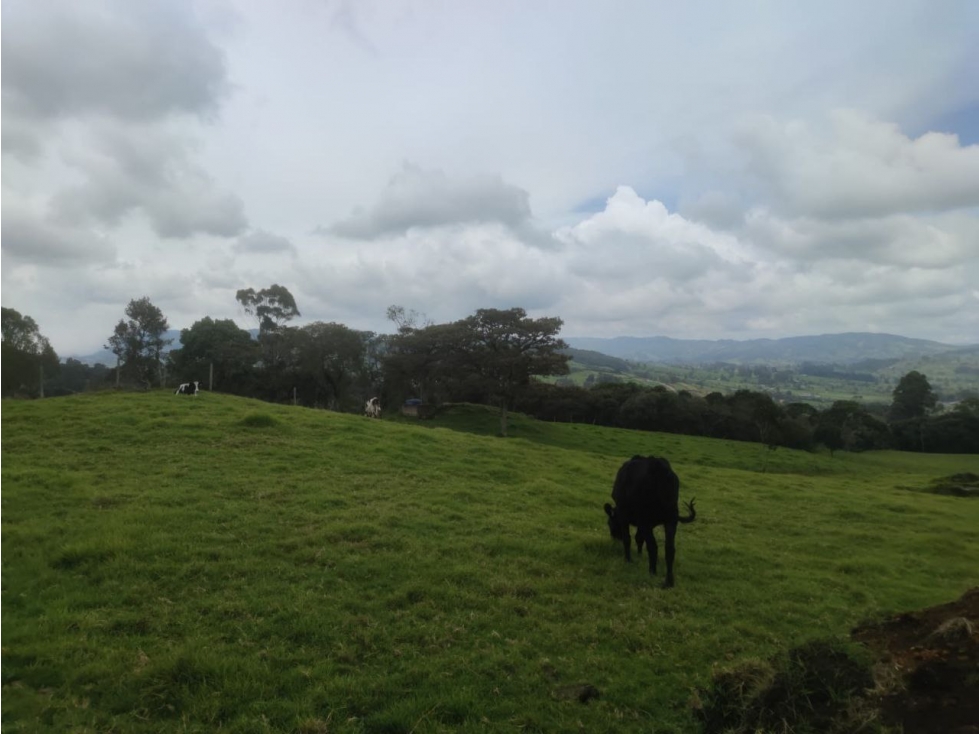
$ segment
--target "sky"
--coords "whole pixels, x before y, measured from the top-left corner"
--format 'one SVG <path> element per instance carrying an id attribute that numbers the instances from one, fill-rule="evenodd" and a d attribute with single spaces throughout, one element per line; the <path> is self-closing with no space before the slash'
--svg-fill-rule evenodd
<path id="1" fill-rule="evenodd" d="M 524 307 L 531 316 L 560 316 L 565 337 L 623 335 L 747 339 L 858 331 L 884 332 L 957 344 L 979 343 L 979 2 L 925 0 L 800 3 L 758 2 L 355 0 L 85 0 L 3 0 L 2 13 L 2 304 L 33 317 L 61 356 L 99 350 L 130 300 L 148 296 L 178 330 L 205 316 L 256 326 L 234 300 L 237 289 L 282 284 L 295 296 L 301 315 L 294 324 L 333 320 L 357 329 L 392 332 L 386 307 L 397 304 L 437 323 L 464 318 L 480 308 Z"/>

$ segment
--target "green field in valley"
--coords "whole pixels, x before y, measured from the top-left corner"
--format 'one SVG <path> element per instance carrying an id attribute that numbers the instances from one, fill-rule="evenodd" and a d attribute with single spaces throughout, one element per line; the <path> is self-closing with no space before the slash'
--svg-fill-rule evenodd
<path id="1" fill-rule="evenodd" d="M 2 403 L 2 724 L 5 732 L 443 732 L 470 731 L 694 732 L 690 701 L 716 668 L 763 657 L 814 638 L 843 639 L 854 624 L 871 616 L 948 601 L 979 582 L 979 501 L 916 492 L 940 476 L 979 471 L 979 457 L 895 453 L 812 454 L 702 438 L 540 422 L 513 415 L 510 439 L 496 438 L 497 417 L 481 407 L 460 406 L 424 423 L 343 415 L 212 394 L 187 399 L 158 391 Z M 681 478 L 681 499 L 697 498 L 698 520 L 678 531 L 677 588 L 663 591 L 641 563 L 626 564 L 608 534 L 603 507 L 619 464 L 634 453 L 667 455 Z M 567 693 L 586 683 L 601 695 L 584 705 Z"/>

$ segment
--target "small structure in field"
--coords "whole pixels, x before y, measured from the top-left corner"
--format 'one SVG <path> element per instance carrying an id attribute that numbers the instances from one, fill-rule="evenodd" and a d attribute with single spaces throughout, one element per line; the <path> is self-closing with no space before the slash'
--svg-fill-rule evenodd
<path id="1" fill-rule="evenodd" d="M 402 415 L 419 418 L 430 418 L 434 413 L 434 409 L 433 405 L 425 404 L 421 399 L 414 398 L 406 399 L 401 408 Z"/>

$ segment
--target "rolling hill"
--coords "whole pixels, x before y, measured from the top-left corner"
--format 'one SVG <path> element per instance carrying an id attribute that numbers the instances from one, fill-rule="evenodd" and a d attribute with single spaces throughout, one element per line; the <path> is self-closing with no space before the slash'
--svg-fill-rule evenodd
<path id="1" fill-rule="evenodd" d="M 978 502 L 920 492 L 938 477 L 979 470 L 979 458 L 883 453 L 828 455 L 766 450 L 758 445 L 512 418 L 512 439 L 497 439 L 495 412 L 478 406 L 458 406 L 423 424 L 402 418 L 378 421 L 215 394 L 185 398 L 159 392 L 92 393 L 41 401 L 5 401 L 2 408 L 3 722 L 11 731 L 260 731 L 279 732 L 696 731 L 689 703 L 693 689 L 708 683 L 711 669 L 763 658 L 816 637 L 838 638 L 869 616 L 949 601 L 976 582 Z M 609 541 L 603 510 L 617 466 L 634 452 L 669 456 L 681 479 L 681 498 L 697 497 L 698 519 L 679 531 L 676 589 L 662 591 L 640 563 L 624 564 L 620 547 Z M 575 692 L 593 689 L 597 696 L 582 704 Z"/>
<path id="2" fill-rule="evenodd" d="M 846 364 L 871 359 L 898 359 L 945 353 L 963 348 L 937 342 L 887 334 L 867 333 L 844 333 L 776 339 L 732 340 L 687 340 L 664 337 L 616 337 L 612 338 L 568 337 L 564 340 L 573 348 L 596 351 L 615 357 L 641 362 L 683 364 L 726 362 L 734 363 L 795 364 L 803 362 L 814 362 Z"/>

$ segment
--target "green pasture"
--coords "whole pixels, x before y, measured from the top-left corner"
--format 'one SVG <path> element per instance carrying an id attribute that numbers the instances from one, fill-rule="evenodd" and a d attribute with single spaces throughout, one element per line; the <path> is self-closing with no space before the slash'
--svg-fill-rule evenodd
<path id="1" fill-rule="evenodd" d="M 96 394 L 2 405 L 2 722 L 4 732 L 696 732 L 689 701 L 715 668 L 769 655 L 814 638 L 843 639 L 854 624 L 870 616 L 948 601 L 979 581 L 979 501 L 921 493 L 936 477 L 979 470 L 979 457 L 885 453 L 811 454 L 742 443 L 512 418 L 510 439 L 497 438 L 498 416 L 479 406 L 458 406 L 429 421 L 375 420 L 213 394 L 193 398 L 156 393 Z M 663 591 L 641 561 L 628 565 L 608 535 L 603 508 L 619 463 L 635 453 L 667 455 L 681 477 L 681 499 L 697 498 L 698 520 L 678 531 L 677 588 Z M 601 697 L 580 704 L 573 692 L 588 683 Z"/>

